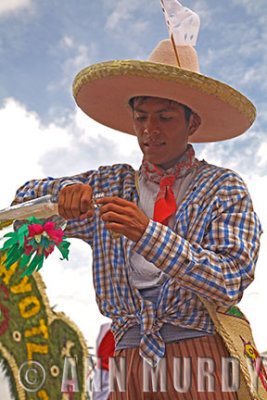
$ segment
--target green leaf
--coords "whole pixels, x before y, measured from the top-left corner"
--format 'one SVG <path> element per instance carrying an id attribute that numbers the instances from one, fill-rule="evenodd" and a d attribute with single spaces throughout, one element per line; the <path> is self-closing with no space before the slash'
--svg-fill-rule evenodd
<path id="1" fill-rule="evenodd" d="M 63 258 L 61 258 L 61 260 L 66 259 L 68 260 L 69 251 L 68 248 L 70 244 L 71 243 L 66 242 L 64 242 L 68 244 L 67 245 L 62 243 L 61 244 L 57 246 L 57 247 L 61 254 Z"/>
<path id="2" fill-rule="evenodd" d="M 5 250 L 17 244 L 17 238 L 13 237 L 10 239 L 9 239 L 6 241 L 1 249 L 4 250 Z"/>
<path id="3" fill-rule="evenodd" d="M 20 234 L 18 238 L 19 242 L 19 247 L 24 248 L 25 240 L 25 236 L 27 235 L 23 234 Z"/>
<path id="4" fill-rule="evenodd" d="M 69 248 L 70 246 L 70 242 L 66 241 L 63 241 L 60 245 L 65 248 Z"/>
<path id="5" fill-rule="evenodd" d="M 28 235 L 29 231 L 28 230 L 28 224 L 26 223 L 20 227 L 17 232 L 19 234 L 17 235 L 21 235 L 25 236 L 23 235 Z"/>
<path id="6" fill-rule="evenodd" d="M 39 224 L 43 226 L 44 226 L 45 222 L 37 219 L 35 216 L 32 216 L 27 219 L 28 223 L 33 224 Z"/>
<path id="7" fill-rule="evenodd" d="M 34 270 L 35 268 L 35 267 L 32 269 L 26 268 L 24 272 L 22 273 L 21 278 L 23 278 L 25 276 L 30 276 Z"/>
<path id="8" fill-rule="evenodd" d="M 7 262 L 10 258 L 18 256 L 19 258 L 22 253 L 20 249 L 19 250 L 17 246 L 13 246 L 9 248 L 7 252 L 6 258 Z"/>
<path id="9" fill-rule="evenodd" d="M 26 275 L 26 276 L 30 276 L 34 271 L 35 270 L 37 271 L 42 268 L 43 264 L 44 258 L 43 256 L 36 256 L 34 261 L 36 262 L 30 264 L 28 268 L 26 269 L 22 275 L 22 277 Z"/>
<path id="10" fill-rule="evenodd" d="M 40 258 L 42 257 L 40 256 L 35 255 L 29 266 L 30 268 L 32 267 L 36 267 L 39 262 Z"/>
<path id="11" fill-rule="evenodd" d="M 14 249 L 10 249 L 13 251 L 8 251 L 6 257 L 5 266 L 7 270 L 16 262 L 20 259 L 21 255 L 22 254 Z"/>
<path id="12" fill-rule="evenodd" d="M 38 263 L 36 271 L 40 270 L 42 268 L 44 261 L 44 255 L 43 253 L 40 257 L 40 259 Z"/>
<path id="13" fill-rule="evenodd" d="M 37 265 L 33 266 L 30 268 L 31 267 L 26 268 L 26 269 L 21 276 L 21 277 L 26 276 L 30 276 L 35 270 L 36 269 L 37 271 L 38 267 L 40 269 L 42 267 L 42 263 L 40 267 L 39 265 L 40 261 L 39 263 L 38 261 Z M 37 267 L 37 269 L 35 268 Z"/>
<path id="14" fill-rule="evenodd" d="M 16 232 L 10 232 L 6 234 L 2 237 L 12 237 L 18 233 Z"/>
<path id="15" fill-rule="evenodd" d="M 32 255 L 30 254 L 31 255 L 27 255 L 24 253 L 21 259 L 19 267 L 21 268 L 19 269 L 23 269 L 30 261 Z"/>

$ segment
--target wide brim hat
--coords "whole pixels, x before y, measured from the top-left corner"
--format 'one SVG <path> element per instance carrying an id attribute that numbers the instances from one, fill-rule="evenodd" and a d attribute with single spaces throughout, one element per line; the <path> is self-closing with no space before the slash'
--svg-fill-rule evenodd
<path id="1" fill-rule="evenodd" d="M 194 48 L 190 46 L 173 46 L 170 40 L 161 41 L 151 55 L 148 61 L 128 60 L 118 60 L 104 62 L 92 65 L 82 70 L 76 77 L 73 83 L 73 93 L 77 104 L 87 115 L 104 125 L 120 131 L 134 135 L 132 110 L 129 104 L 131 98 L 139 96 L 150 96 L 170 99 L 187 106 L 200 116 L 201 124 L 195 133 L 188 139 L 192 142 L 211 142 L 229 139 L 244 133 L 252 124 L 256 116 L 255 106 L 242 94 L 230 86 L 224 83 L 199 73 L 198 66 L 197 54 Z"/>

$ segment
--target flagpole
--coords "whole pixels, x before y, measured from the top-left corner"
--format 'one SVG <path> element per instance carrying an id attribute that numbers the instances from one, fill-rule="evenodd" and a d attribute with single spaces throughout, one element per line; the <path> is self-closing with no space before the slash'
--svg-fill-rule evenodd
<path id="1" fill-rule="evenodd" d="M 181 65 L 178 54 L 175 42 L 173 36 L 173 34 L 171 34 L 171 40 L 173 47 L 177 62 L 179 67 L 181 67 Z"/>

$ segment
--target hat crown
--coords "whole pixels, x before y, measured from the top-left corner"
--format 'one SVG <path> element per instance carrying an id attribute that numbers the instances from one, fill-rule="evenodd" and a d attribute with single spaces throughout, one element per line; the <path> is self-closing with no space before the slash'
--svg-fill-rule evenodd
<path id="1" fill-rule="evenodd" d="M 164 64 L 169 65 L 188 70 L 194 72 L 199 72 L 199 67 L 197 53 L 195 49 L 191 46 L 175 46 L 176 50 L 179 60 L 180 66 L 179 66 L 171 40 L 167 39 L 160 42 L 152 52 L 149 58 L 149 61 L 152 62 Z"/>

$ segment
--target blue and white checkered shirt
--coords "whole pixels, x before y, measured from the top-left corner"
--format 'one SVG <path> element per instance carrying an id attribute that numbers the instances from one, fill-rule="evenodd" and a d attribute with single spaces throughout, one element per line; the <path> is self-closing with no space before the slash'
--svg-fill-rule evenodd
<path id="1" fill-rule="evenodd" d="M 95 217 L 88 219 L 67 221 L 66 236 L 80 238 L 92 246 L 93 256 L 93 271 L 96 299 L 101 313 L 113 320 L 112 329 L 117 343 L 129 328 L 137 324 L 141 327 L 140 355 L 154 366 L 164 354 L 165 346 L 159 332 L 163 323 L 213 333 L 213 324 L 198 294 L 221 306 L 231 306 L 240 301 L 243 291 L 253 281 L 255 265 L 258 256 L 261 227 L 252 205 L 246 186 L 240 177 L 232 171 L 214 166 L 201 161 L 197 173 L 188 187 L 185 195 L 177 210 L 173 230 L 151 219 L 142 238 L 136 244 L 123 236 L 115 239 L 106 228 L 96 208 Z M 17 191 L 14 204 L 52 193 L 54 201 L 57 201 L 59 191 L 67 185 L 75 183 L 91 184 L 94 194 L 103 192 L 108 196 L 117 196 L 138 203 L 138 195 L 135 183 L 135 172 L 130 165 L 101 166 L 97 171 L 91 171 L 70 177 L 29 181 Z M 130 260 L 133 249 L 169 276 L 162 286 L 156 305 L 149 301 L 143 299 L 132 281 Z"/>

